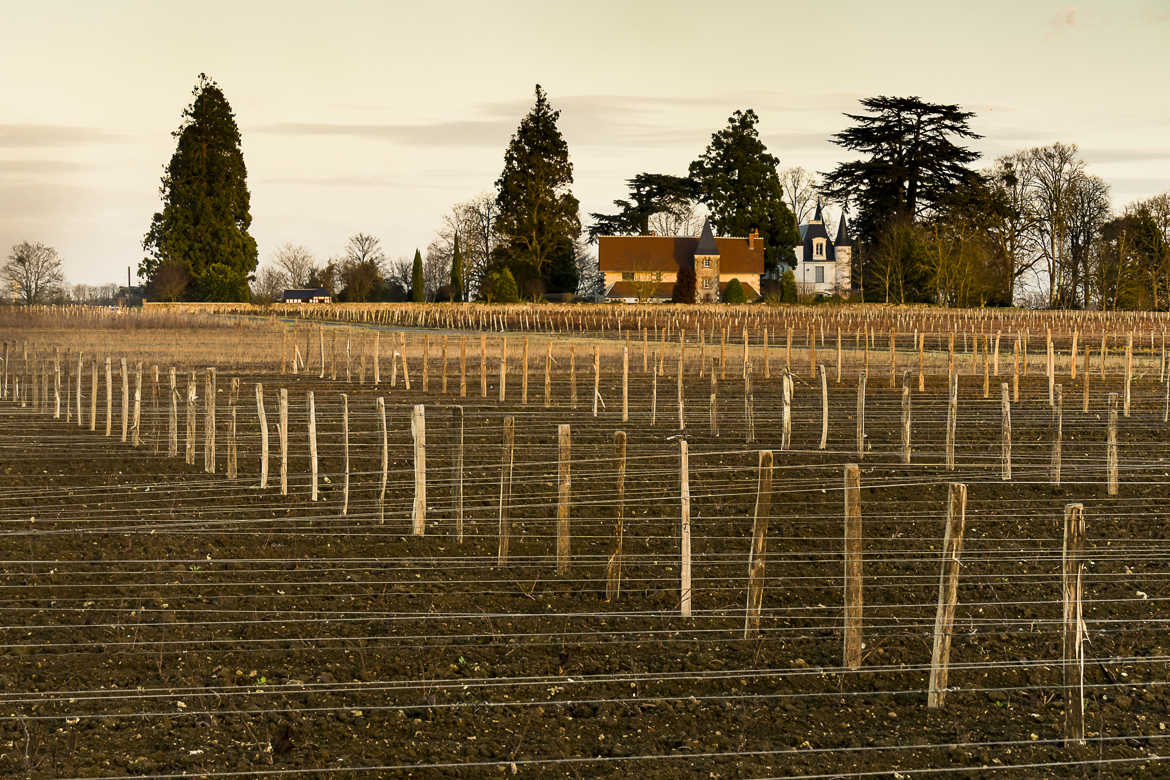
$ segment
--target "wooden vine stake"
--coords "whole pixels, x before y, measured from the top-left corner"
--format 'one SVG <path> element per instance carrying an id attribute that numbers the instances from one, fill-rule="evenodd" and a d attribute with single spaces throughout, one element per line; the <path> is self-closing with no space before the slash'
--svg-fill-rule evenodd
<path id="1" fill-rule="evenodd" d="M 901 402 L 901 435 L 902 463 L 908 465 L 911 461 L 911 432 L 912 406 L 911 389 L 909 379 L 909 372 L 905 372 L 903 379 Z"/>
<path id="2" fill-rule="evenodd" d="M 135 381 L 133 399 L 133 412 L 131 430 L 131 442 L 133 447 L 139 447 L 141 443 L 142 370 L 142 364 L 140 360 L 135 367 Z"/>
<path id="3" fill-rule="evenodd" d="M 629 397 L 628 388 L 629 366 L 629 350 L 628 346 L 623 346 L 622 357 L 623 358 L 622 375 L 622 422 L 627 422 L 629 418 L 629 406 L 628 401 Z M 547 397 L 547 383 L 546 385 L 546 399 Z"/>
<path id="4" fill-rule="evenodd" d="M 822 422 L 819 449 L 826 449 L 829 429 L 829 404 L 827 372 L 822 364 L 820 372 L 821 384 L 822 413 L 821 420 Z"/>
<path id="5" fill-rule="evenodd" d="M 188 465 L 195 465 L 196 461 L 195 449 L 196 427 L 196 379 L 195 372 L 191 371 L 187 388 L 186 421 L 186 443 L 185 460 Z"/>
<path id="6" fill-rule="evenodd" d="M 789 449 L 791 445 L 791 417 L 792 383 L 788 370 L 784 368 L 781 379 L 782 413 L 781 450 L 785 451 Z"/>
<path id="7" fill-rule="evenodd" d="M 452 479 L 455 519 L 456 541 L 462 544 L 464 536 L 464 505 L 463 482 L 464 442 L 464 408 L 460 406 L 453 406 L 451 412 L 455 451 Z"/>
<path id="8" fill-rule="evenodd" d="M 570 513 L 571 491 L 571 436 L 570 425 L 561 423 L 558 427 L 558 493 L 557 516 L 557 575 L 568 573 L 571 557 Z"/>
<path id="9" fill-rule="evenodd" d="M 599 350 L 599 346 L 595 345 L 593 351 L 593 382 L 592 405 L 592 413 L 593 417 L 598 417 L 598 404 L 600 399 L 599 386 L 599 373 L 600 369 Z"/>
<path id="10" fill-rule="evenodd" d="M 236 479 L 238 475 L 237 413 L 237 405 L 239 389 L 239 377 L 233 377 L 230 384 L 229 405 L 230 418 L 228 436 L 227 459 L 225 475 L 227 479 Z"/>
<path id="11" fill-rule="evenodd" d="M 314 502 L 318 500 L 318 464 L 317 435 L 315 416 L 315 400 L 313 391 L 307 391 L 307 412 L 311 481 L 311 496 L 310 500 Z"/>
<path id="12" fill-rule="evenodd" d="M 341 514 L 345 516 L 348 512 L 350 473 L 349 419 L 348 406 L 348 397 L 345 393 L 341 394 L 342 410 L 343 467 L 343 498 Z"/>
<path id="13" fill-rule="evenodd" d="M 1052 413 L 1053 417 L 1052 422 L 1053 439 L 1050 462 L 1049 476 L 1052 484 L 1059 485 L 1061 478 L 1062 421 L 1062 385 L 1058 384 L 1054 388 L 1054 401 Z"/>
<path id="14" fill-rule="evenodd" d="M 280 488 L 282 496 L 288 496 L 288 443 L 289 439 L 288 416 L 289 405 L 287 388 L 281 388 L 279 396 L 278 427 L 278 435 L 280 447 Z"/>
<path id="15" fill-rule="evenodd" d="M 172 365 L 169 369 L 169 383 L 170 405 L 168 424 L 168 457 L 178 457 L 178 412 L 179 394 L 177 388 L 176 369 Z M 94 416 L 91 416 L 91 432 L 93 429 Z M 91 412 L 94 411 L 91 405 Z M 96 381 L 94 385 L 96 390 Z M 96 367 L 96 363 L 92 364 Z M 94 376 L 96 377 L 96 370 Z"/>
<path id="16" fill-rule="evenodd" d="M 864 458 L 865 442 L 865 428 L 864 424 L 865 404 L 866 380 L 866 371 L 859 372 L 858 379 L 857 397 L 856 406 L 856 431 L 857 453 L 859 460 Z"/>
<path id="17" fill-rule="evenodd" d="M 264 490 L 267 486 L 269 462 L 269 434 L 264 399 L 263 386 L 260 382 L 255 384 L 255 393 L 261 446 L 259 488 Z"/>
<path id="18" fill-rule="evenodd" d="M 945 465 L 947 470 L 951 471 L 955 470 L 955 444 L 958 408 L 958 392 L 959 386 L 958 375 L 952 373 L 949 378 L 948 413 L 946 426 L 945 455 Z"/>
<path id="19" fill-rule="evenodd" d="M 426 453 L 425 414 L 424 405 L 418 404 L 413 407 L 411 421 L 411 429 L 414 448 L 414 498 L 412 512 L 412 534 L 417 535 L 424 535 L 426 527 Z"/>
<path id="20" fill-rule="evenodd" d="M 385 511 L 385 499 L 388 476 L 388 432 L 384 397 L 379 396 L 376 400 L 376 408 L 379 418 L 381 433 L 381 467 L 378 504 L 379 512 L 379 523 L 384 525 Z"/>
<path id="21" fill-rule="evenodd" d="M 1107 397 L 1108 413 L 1107 446 L 1107 494 L 1112 496 L 1118 494 L 1118 441 L 1117 434 L 1118 412 L 1118 395 L 1110 392 Z"/>
<path id="22" fill-rule="evenodd" d="M 616 493 L 616 515 L 614 523 L 614 536 L 613 551 L 608 559 L 607 570 L 606 600 L 615 601 L 620 594 L 624 524 L 624 503 L 626 468 L 626 448 L 627 438 L 624 431 L 616 431 L 614 435 L 615 458 L 617 462 Z"/>
<path id="23" fill-rule="evenodd" d="M 860 496 L 860 474 L 857 464 L 845 465 L 844 477 L 844 632 L 843 665 L 848 669 L 860 669 L 862 657 L 862 618 L 863 606 L 862 583 L 862 536 Z"/>
<path id="24" fill-rule="evenodd" d="M 1010 394 L 1008 385 L 1005 381 L 1001 386 L 1001 478 L 1005 481 L 1010 481 L 1012 477 L 1012 456 L 1011 451 L 1012 443 L 1011 409 Z"/>
<path id="25" fill-rule="evenodd" d="M 691 615 L 692 590 L 691 581 L 691 540 L 689 466 L 688 445 L 686 439 L 680 439 L 680 522 L 680 615 L 688 619 Z"/>
<path id="26" fill-rule="evenodd" d="M 947 688 L 950 647 L 957 601 L 957 588 L 965 522 L 966 484 L 950 483 L 942 555 L 938 601 L 934 629 L 927 706 L 934 710 L 943 706 Z"/>
<path id="27" fill-rule="evenodd" d="M 129 381 L 126 358 L 122 357 L 120 361 L 121 401 L 121 442 L 126 443 L 128 439 L 129 411 Z"/>
<path id="28" fill-rule="evenodd" d="M 1084 509 L 1080 503 L 1065 505 L 1062 562 L 1063 626 L 1062 637 L 1062 677 L 1065 707 L 1064 712 L 1064 737 L 1066 744 L 1084 743 L 1084 661 L 1083 648 L 1085 628 L 1082 616 L 1082 577 L 1083 565 L 1080 560 L 1085 530 Z"/>
<path id="29" fill-rule="evenodd" d="M 715 361 L 712 357 L 710 365 L 709 379 L 710 383 L 709 408 L 709 426 L 712 437 L 719 437 L 718 414 L 718 380 L 717 373 L 715 369 Z"/>
<path id="30" fill-rule="evenodd" d="M 773 462 L 773 453 L 769 450 L 759 451 L 757 494 L 754 513 L 752 542 L 749 553 L 748 572 L 748 588 L 744 639 L 759 635 L 765 572 L 766 541 L 771 501 Z"/>
<path id="31" fill-rule="evenodd" d="M 507 563 L 508 558 L 511 526 L 509 513 L 514 459 L 514 416 L 505 416 L 504 421 L 502 456 L 500 478 L 498 540 L 498 548 L 497 565 L 502 566 Z"/>
<path id="32" fill-rule="evenodd" d="M 1125 355 L 1124 378 L 1123 416 L 1130 417 L 1131 397 L 1132 367 L 1133 339 L 1132 332 L 1127 335 L 1127 342 Z"/>

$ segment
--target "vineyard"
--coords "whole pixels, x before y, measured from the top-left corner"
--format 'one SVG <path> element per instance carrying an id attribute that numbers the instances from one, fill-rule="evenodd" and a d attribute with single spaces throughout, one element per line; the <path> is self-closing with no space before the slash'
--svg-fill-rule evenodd
<path id="1" fill-rule="evenodd" d="M 1149 776 L 1167 772 L 1170 662 L 1170 382 L 1165 315 L 848 307 L 355 305 L 288 307 L 149 305 L 139 310 L 33 308 L 0 310 L 0 774 L 13 777 L 394 776 L 886 777 L 993 770 L 1007 776 Z"/>

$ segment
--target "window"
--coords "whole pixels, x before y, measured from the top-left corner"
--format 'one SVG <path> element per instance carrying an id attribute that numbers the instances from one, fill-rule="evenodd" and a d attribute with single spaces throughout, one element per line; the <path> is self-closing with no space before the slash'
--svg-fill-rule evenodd
<path id="1" fill-rule="evenodd" d="M 635 277 L 634 272 L 622 272 L 621 277 L 623 281 L 633 281 Z"/>
<path id="2" fill-rule="evenodd" d="M 704 259 L 703 263 L 704 267 L 709 268 L 710 268 L 710 259 L 709 258 L 705 259 Z"/>
<path id="3" fill-rule="evenodd" d="M 819 265 L 815 267 L 815 279 L 816 283 L 824 283 L 824 272 L 825 270 L 823 265 Z"/>
<path id="4" fill-rule="evenodd" d="M 711 286 L 712 280 L 709 278 L 705 278 L 703 281 L 703 287 L 709 289 Z"/>
<path id="5" fill-rule="evenodd" d="M 825 243 L 823 239 L 818 239 L 814 241 L 814 257 L 819 258 L 824 258 L 825 254 Z"/>

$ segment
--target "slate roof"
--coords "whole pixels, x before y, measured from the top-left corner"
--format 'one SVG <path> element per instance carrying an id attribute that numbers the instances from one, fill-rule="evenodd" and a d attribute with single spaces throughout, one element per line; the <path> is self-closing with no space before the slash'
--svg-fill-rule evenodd
<path id="1" fill-rule="evenodd" d="M 824 258 L 816 258 L 815 262 L 833 262 L 835 258 L 834 246 L 823 223 L 814 221 L 800 227 L 803 250 L 802 259 L 806 262 L 814 262 L 813 254 L 813 240 L 819 238 L 824 239 L 826 243 Z M 822 213 L 818 207 L 818 216 Z"/>
<path id="2" fill-rule="evenodd" d="M 291 299 L 298 300 L 305 300 L 317 297 L 331 297 L 331 295 L 325 288 L 309 288 L 305 289 L 288 289 L 283 292 L 282 300 L 287 300 Z"/>
<path id="3" fill-rule="evenodd" d="M 705 220 L 699 241 L 694 251 L 694 255 L 719 255 L 719 250 L 714 237 L 709 220 Z"/>
<path id="4" fill-rule="evenodd" d="M 837 235 L 834 241 L 834 245 L 842 247 L 849 247 L 852 243 L 848 235 L 846 217 L 843 212 L 839 221 Z"/>

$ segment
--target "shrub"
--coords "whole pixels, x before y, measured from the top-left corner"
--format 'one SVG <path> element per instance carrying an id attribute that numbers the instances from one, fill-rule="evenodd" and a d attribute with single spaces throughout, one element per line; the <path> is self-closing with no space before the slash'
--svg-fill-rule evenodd
<path id="1" fill-rule="evenodd" d="M 741 304 L 746 303 L 746 295 L 740 282 L 736 279 L 732 279 L 725 287 L 723 293 L 723 302 L 731 304 Z"/>
<path id="2" fill-rule="evenodd" d="M 696 277 L 695 272 L 692 266 L 688 264 L 680 264 L 680 266 L 672 292 L 672 301 L 678 303 L 683 303 L 692 304 L 695 302 L 696 282 Z"/>
<path id="3" fill-rule="evenodd" d="M 783 303 L 796 303 L 798 298 L 797 288 L 793 271 L 789 269 L 782 274 L 780 284 L 780 298 Z"/>

